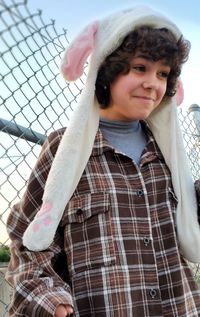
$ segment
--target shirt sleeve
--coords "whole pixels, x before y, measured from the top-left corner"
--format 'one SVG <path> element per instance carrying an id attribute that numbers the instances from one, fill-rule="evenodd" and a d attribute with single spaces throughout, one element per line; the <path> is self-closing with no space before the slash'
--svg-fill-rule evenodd
<path id="1" fill-rule="evenodd" d="M 198 212 L 197 210 L 198 214 L 198 221 L 200 225 L 200 180 L 196 180 L 195 183 L 195 187 L 197 200 Z"/>
<path id="2" fill-rule="evenodd" d="M 6 275 L 6 279 L 13 288 L 13 295 L 9 311 L 9 316 L 27 316 L 36 317 L 40 316 L 47 317 L 54 316 L 56 308 L 59 304 L 68 304 L 73 306 L 70 283 L 67 273 L 67 261 L 66 256 L 63 250 L 64 240 L 63 228 L 59 227 L 57 231 L 53 242 L 48 249 L 41 252 L 32 252 L 22 245 L 22 237 L 25 230 L 32 219 L 40 208 L 42 201 L 42 197 L 46 180 L 55 154 L 64 131 L 62 129 L 55 132 L 51 133 L 47 140 L 44 144 L 36 164 L 31 173 L 26 190 L 21 201 L 13 206 L 7 221 L 7 228 L 11 243 L 11 258 Z"/>

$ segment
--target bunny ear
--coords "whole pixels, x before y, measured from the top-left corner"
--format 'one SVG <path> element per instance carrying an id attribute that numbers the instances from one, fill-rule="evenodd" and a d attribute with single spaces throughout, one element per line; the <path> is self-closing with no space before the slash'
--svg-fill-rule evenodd
<path id="1" fill-rule="evenodd" d="M 95 36 L 98 29 L 98 23 L 99 22 L 95 21 L 86 28 L 75 40 L 72 44 L 67 50 L 62 61 L 61 66 L 61 71 L 65 79 L 69 81 L 74 81 L 80 77 L 83 73 L 84 69 L 84 65 L 88 57 L 93 50 L 94 48 L 95 40 Z"/>
<path id="2" fill-rule="evenodd" d="M 176 86 L 177 91 L 176 94 L 176 98 L 177 106 L 181 105 L 182 101 L 183 103 L 184 97 L 184 90 L 182 81 L 179 79 L 177 83 L 177 88 Z"/>

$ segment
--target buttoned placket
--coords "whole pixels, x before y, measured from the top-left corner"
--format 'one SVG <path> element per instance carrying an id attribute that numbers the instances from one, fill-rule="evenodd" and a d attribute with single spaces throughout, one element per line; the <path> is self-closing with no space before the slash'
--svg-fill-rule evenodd
<path id="1" fill-rule="evenodd" d="M 146 217 L 144 218 L 148 219 L 148 227 L 143 228 L 139 227 L 139 234 L 147 251 L 148 251 L 148 258 L 152 267 L 152 263 L 155 263 L 154 267 L 155 268 L 151 270 L 151 275 L 152 279 L 151 281 L 151 285 L 146 285 L 147 295 L 150 299 L 160 300 L 161 302 L 160 294 L 158 277 L 158 273 L 156 267 L 156 257 L 154 248 L 154 244 L 151 227 L 152 228 L 151 216 L 149 206 L 148 198 L 148 194 L 143 176 L 143 164 L 138 165 L 133 162 L 135 168 L 137 169 L 138 177 L 140 179 L 141 187 L 137 189 L 136 194 L 138 198 L 138 204 L 139 204 L 143 203 L 146 207 Z M 147 265 L 150 263 L 146 262 L 146 264 L 144 259 L 143 258 L 144 263 L 142 264 Z M 142 216 L 138 214 L 138 219 Z M 145 270 L 144 273 L 145 275 Z"/>

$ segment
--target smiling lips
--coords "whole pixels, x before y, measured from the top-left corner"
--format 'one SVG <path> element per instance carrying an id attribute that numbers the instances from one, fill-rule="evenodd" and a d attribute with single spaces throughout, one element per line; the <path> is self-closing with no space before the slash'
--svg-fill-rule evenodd
<path id="1" fill-rule="evenodd" d="M 151 97 L 145 96 L 132 96 L 139 99 L 142 99 L 151 101 L 155 102 L 155 99 Z"/>

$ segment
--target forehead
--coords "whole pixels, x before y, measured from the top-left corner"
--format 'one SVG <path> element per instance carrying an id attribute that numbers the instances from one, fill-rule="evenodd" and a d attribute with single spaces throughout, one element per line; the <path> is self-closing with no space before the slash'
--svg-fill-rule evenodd
<path id="1" fill-rule="evenodd" d="M 138 59 L 145 60 L 145 61 L 154 62 L 154 63 L 159 62 L 159 64 L 163 66 L 170 67 L 170 63 L 166 60 L 168 59 L 163 58 L 161 59 L 156 59 L 155 61 L 154 57 L 149 54 L 138 51 L 139 52 L 136 52 L 133 56 L 131 60 L 131 62 L 133 62 Z"/>

